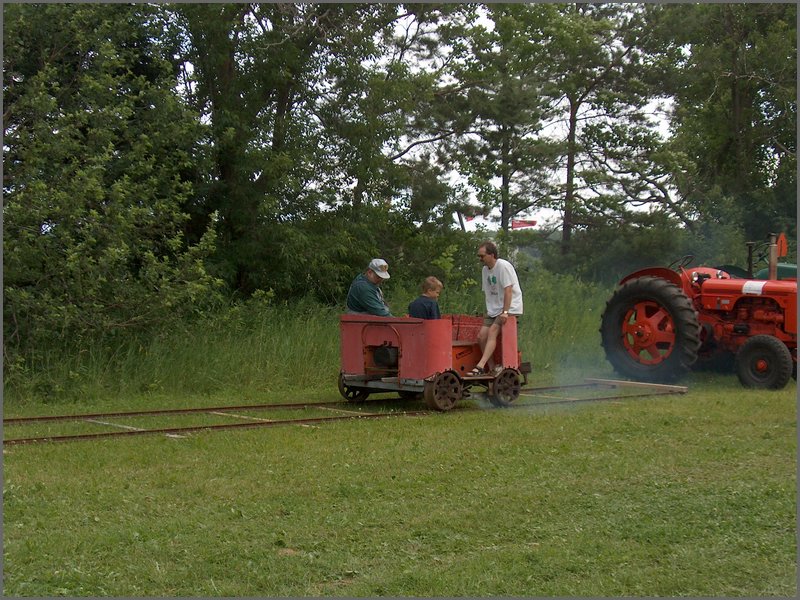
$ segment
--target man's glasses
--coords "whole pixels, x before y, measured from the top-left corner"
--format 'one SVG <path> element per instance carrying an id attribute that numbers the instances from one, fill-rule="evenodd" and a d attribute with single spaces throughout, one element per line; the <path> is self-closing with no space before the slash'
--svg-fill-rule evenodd
<path id="1" fill-rule="evenodd" d="M 485 254 L 478 254 L 477 257 L 482 260 L 485 256 L 488 256 Z"/>

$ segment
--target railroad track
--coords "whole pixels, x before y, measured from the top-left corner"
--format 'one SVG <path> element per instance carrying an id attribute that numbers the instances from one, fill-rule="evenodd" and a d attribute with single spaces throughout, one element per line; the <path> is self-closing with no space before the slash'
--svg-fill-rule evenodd
<path id="1" fill-rule="evenodd" d="M 3 440 L 4 446 L 52 442 L 88 440 L 116 437 L 151 434 L 161 434 L 173 437 L 181 437 L 185 434 L 200 431 L 230 429 L 241 429 L 287 425 L 310 425 L 327 422 L 360 419 L 374 419 L 404 416 L 424 416 L 439 412 L 430 410 L 410 410 L 375 412 L 366 412 L 352 408 L 367 409 L 371 403 L 384 405 L 393 399 L 381 399 L 357 403 L 337 401 L 333 402 L 309 402 L 278 404 L 256 404 L 246 405 L 146 410 L 4 418 L 2 424 L 21 426 L 49 422 L 81 422 L 118 428 L 122 430 L 58 435 L 44 435 Z M 505 410 L 531 408 L 549 405 L 570 404 L 638 398 L 646 396 L 680 394 L 687 392 L 685 387 L 596 379 L 587 379 L 585 383 L 565 385 L 521 388 L 520 397 L 539 397 L 545 400 L 536 402 L 516 402 Z M 241 419 L 245 422 L 225 423 L 215 423 L 174 427 L 142 428 L 106 421 L 110 419 L 126 419 L 134 417 L 168 417 L 192 414 L 215 415 Z M 304 417 L 284 419 L 267 419 L 241 414 L 245 412 L 277 410 L 310 410 L 330 410 L 341 414 L 329 416 Z M 590 389 L 617 389 L 621 387 L 633 388 L 635 393 L 617 394 L 590 397 L 558 396 L 552 394 Z M 459 410 L 479 410 L 483 407 L 463 407 Z"/>
<path id="2" fill-rule="evenodd" d="M 162 434 L 176 437 L 186 433 L 207 430 L 240 429 L 286 425 L 308 425 L 332 421 L 384 418 L 402 416 L 420 416 L 430 414 L 429 410 L 394 411 L 390 412 L 368 412 L 340 409 L 335 408 L 346 405 L 352 409 L 354 404 L 345 402 L 306 402 L 302 403 L 266 404 L 145 410 L 64 415 L 51 415 L 2 419 L 4 425 L 33 425 L 39 423 L 62 421 L 84 422 L 120 428 L 122 431 L 110 431 L 61 435 L 48 435 L 23 438 L 4 439 L 3 445 L 28 444 L 42 442 L 74 441 L 149 434 Z M 216 415 L 247 420 L 245 422 L 208 424 L 173 427 L 139 428 L 99 420 L 103 419 L 124 419 L 134 417 L 178 416 L 192 414 Z M 298 410 L 314 409 L 331 410 L 342 413 L 330 416 L 304 417 L 285 419 L 266 419 L 240 414 L 249 411 L 276 410 Z M 359 407 L 370 404 L 364 401 Z"/>

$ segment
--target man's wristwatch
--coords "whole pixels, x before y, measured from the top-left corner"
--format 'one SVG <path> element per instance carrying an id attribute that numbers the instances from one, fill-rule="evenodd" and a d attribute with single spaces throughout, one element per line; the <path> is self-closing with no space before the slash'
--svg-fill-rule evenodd
<path id="1" fill-rule="evenodd" d="M 507 316 L 509 316 L 509 312 L 507 310 L 503 310 L 501 314 Z"/>

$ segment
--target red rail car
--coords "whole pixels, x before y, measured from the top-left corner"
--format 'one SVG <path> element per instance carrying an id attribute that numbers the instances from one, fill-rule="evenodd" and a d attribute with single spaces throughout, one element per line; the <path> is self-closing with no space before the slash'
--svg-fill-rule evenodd
<path id="1" fill-rule="evenodd" d="M 405 398 L 423 397 L 429 406 L 438 410 L 449 410 L 457 401 L 470 395 L 469 390 L 476 386 L 485 390 L 491 402 L 503 407 L 517 399 L 531 369 L 529 363 L 522 363 L 517 346 L 517 325 L 515 317 L 510 317 L 502 329 L 494 355 L 495 364 L 500 367 L 494 373 L 477 376 L 467 375 L 480 360 L 481 352 L 477 339 L 483 318 L 466 315 L 444 315 L 442 319 L 428 320 L 406 317 L 381 317 L 365 315 L 342 315 L 340 319 L 341 361 L 339 391 L 345 399 L 362 402 L 371 393 L 396 391 Z"/>

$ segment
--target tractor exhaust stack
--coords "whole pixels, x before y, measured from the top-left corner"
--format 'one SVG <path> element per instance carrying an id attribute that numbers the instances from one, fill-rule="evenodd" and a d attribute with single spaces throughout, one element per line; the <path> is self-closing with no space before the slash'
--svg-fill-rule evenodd
<path id="1" fill-rule="evenodd" d="M 770 233 L 769 238 L 769 256 L 768 279 L 772 281 L 777 279 L 777 271 L 778 251 L 777 234 L 774 233 Z"/>

